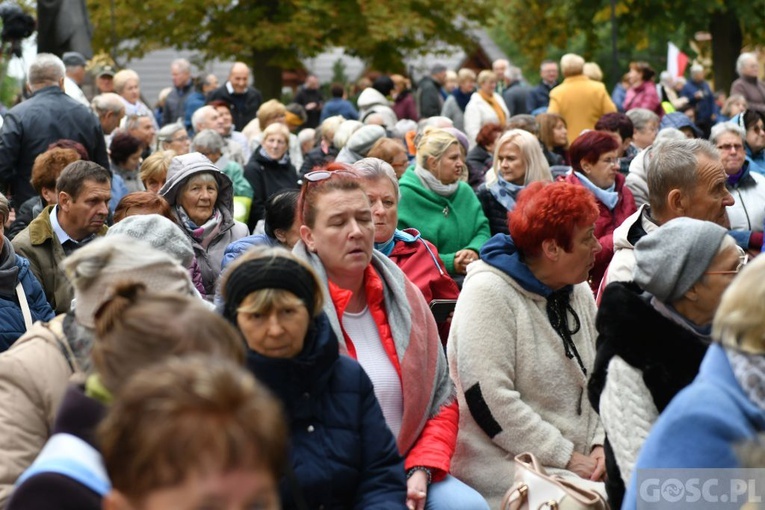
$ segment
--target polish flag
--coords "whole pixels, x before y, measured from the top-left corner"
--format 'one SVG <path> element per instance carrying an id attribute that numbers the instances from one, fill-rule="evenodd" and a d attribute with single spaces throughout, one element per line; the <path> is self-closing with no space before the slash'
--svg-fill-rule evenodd
<path id="1" fill-rule="evenodd" d="M 689 59 L 687 55 L 679 50 L 679 48 L 669 41 L 668 46 L 667 69 L 672 77 L 675 78 L 684 75 Z"/>

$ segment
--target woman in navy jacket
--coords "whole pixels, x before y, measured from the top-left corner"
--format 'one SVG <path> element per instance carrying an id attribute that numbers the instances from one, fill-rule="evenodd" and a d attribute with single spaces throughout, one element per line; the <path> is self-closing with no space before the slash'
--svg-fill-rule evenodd
<path id="1" fill-rule="evenodd" d="M 18 298 L 17 287 L 20 283 L 29 308 L 31 321 L 51 321 L 55 315 L 46 298 L 44 291 L 32 272 L 28 260 L 15 254 L 12 244 L 3 234 L 6 221 L 9 215 L 9 203 L 5 196 L 0 193 L 0 352 L 7 350 L 27 329 L 21 303 Z"/>
<path id="2" fill-rule="evenodd" d="M 371 381 L 359 364 L 347 357 L 339 356 L 338 342 L 322 309 L 323 300 L 321 287 L 314 272 L 288 252 L 278 248 L 257 248 L 236 260 L 223 280 L 224 315 L 239 328 L 247 344 L 247 366 L 282 402 L 289 422 L 291 447 L 290 464 L 293 472 L 281 482 L 280 490 L 283 508 L 366 509 L 405 509 L 406 488 L 403 461 L 376 399 Z"/>

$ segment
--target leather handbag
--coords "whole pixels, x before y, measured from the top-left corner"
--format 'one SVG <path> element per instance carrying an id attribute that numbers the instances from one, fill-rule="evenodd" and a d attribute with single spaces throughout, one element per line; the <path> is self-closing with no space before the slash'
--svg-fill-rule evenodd
<path id="1" fill-rule="evenodd" d="M 560 476 L 547 474 L 544 468 L 532 453 L 522 453 L 515 457 L 514 485 L 507 491 L 502 501 L 501 510 L 609 510 L 609 505 L 603 496 L 596 491 L 586 488 Z"/>

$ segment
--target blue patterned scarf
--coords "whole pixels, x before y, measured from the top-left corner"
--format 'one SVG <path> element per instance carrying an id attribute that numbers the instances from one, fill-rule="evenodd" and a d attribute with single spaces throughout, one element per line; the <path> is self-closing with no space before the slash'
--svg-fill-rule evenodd
<path id="1" fill-rule="evenodd" d="M 508 212 L 514 210 L 517 194 L 526 187 L 522 185 L 516 185 L 507 181 L 497 174 L 497 181 L 488 187 L 488 188 L 492 195 L 499 203 L 503 205 Z"/>

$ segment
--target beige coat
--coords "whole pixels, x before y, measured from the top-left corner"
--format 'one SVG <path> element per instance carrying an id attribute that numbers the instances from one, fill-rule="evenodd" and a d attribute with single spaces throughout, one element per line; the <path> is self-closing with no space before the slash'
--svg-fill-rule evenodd
<path id="1" fill-rule="evenodd" d="M 0 508 L 4 508 L 11 494 L 15 481 L 34 460 L 50 435 L 56 413 L 70 378 L 79 369 L 63 333 L 62 326 L 65 315 L 59 315 L 49 323 L 37 322 L 5 352 L 0 355 L 0 444 Z"/>
<path id="2" fill-rule="evenodd" d="M 603 444 L 604 434 L 599 418 L 588 402 L 586 391 L 587 379 L 575 360 L 566 357 L 561 339 L 550 324 L 546 311 L 546 298 L 525 290 L 509 275 L 479 260 L 471 265 L 454 313 L 447 349 L 450 373 L 455 383 L 460 410 L 457 446 L 452 462 L 452 474 L 481 493 L 491 508 L 498 508 L 502 496 L 512 483 L 514 471 L 514 456 L 524 452 L 532 452 L 550 472 L 582 480 L 565 469 L 574 451 L 588 456 L 594 446 Z M 587 283 L 574 286 L 570 304 L 577 312 L 581 325 L 573 340 L 585 366 L 591 371 L 595 356 L 595 302 Z"/>

